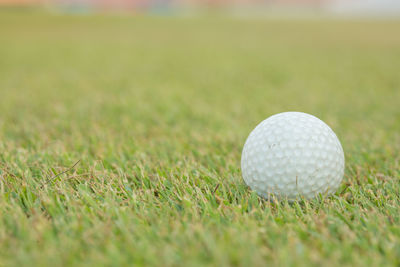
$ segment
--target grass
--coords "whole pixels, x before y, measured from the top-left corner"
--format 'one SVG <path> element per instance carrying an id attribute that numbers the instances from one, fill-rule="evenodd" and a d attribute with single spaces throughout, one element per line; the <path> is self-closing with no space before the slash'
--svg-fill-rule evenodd
<path id="1" fill-rule="evenodd" d="M 0 10 L 0 265 L 27 266 L 134 265 L 185 266 L 263 266 L 267 265 L 288 266 L 400 266 L 400 153 L 400 48 L 399 21 L 302 20 L 240 19 L 215 17 L 191 18 L 95 15 L 85 16 L 58 15 Z M 345 179 L 335 196 L 290 204 L 264 201 L 248 189 L 241 178 L 240 165 L 241 150 L 247 136 L 256 124 L 272 114 L 290 110 L 298 110 L 316 115 L 329 124 L 341 140 L 346 156 Z"/>

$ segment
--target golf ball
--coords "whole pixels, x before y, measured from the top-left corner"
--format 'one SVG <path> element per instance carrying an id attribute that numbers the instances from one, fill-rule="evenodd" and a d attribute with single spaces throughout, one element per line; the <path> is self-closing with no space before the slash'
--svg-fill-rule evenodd
<path id="1" fill-rule="evenodd" d="M 273 195 L 280 199 L 294 200 L 300 197 L 310 199 L 320 194 L 327 195 L 334 193 L 340 185 L 344 172 L 344 153 L 340 142 L 329 126 L 319 119 L 309 114 L 298 112 L 284 112 L 272 116 L 261 122 L 250 134 L 246 141 L 242 152 L 241 165 L 243 178 L 246 184 L 261 196 L 268 199 Z"/>

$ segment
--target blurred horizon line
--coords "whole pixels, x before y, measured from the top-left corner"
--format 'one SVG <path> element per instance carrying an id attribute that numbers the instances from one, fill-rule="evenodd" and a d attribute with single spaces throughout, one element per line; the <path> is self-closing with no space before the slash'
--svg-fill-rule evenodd
<path id="1" fill-rule="evenodd" d="M 168 13 L 176 11 L 189 10 L 199 10 L 203 9 L 214 10 L 225 10 L 240 14 L 248 15 L 261 13 L 268 11 L 290 13 L 305 13 L 309 12 L 324 13 L 342 15 L 357 15 L 400 16 L 400 0 L 0 0 L 0 7 L 50 7 L 59 10 L 72 13 L 104 11 L 124 11 L 145 12 Z"/>

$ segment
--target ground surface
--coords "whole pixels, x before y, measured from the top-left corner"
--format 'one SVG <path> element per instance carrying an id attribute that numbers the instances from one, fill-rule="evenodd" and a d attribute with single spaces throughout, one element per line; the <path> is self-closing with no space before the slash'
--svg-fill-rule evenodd
<path id="1" fill-rule="evenodd" d="M 399 266 L 400 262 L 400 153 L 400 22 L 358 21 L 238 19 L 230 18 L 158 18 L 123 16 L 73 16 L 7 11 L 2 10 L 0 17 L 0 265 L 42 265 L 126 264 L 174 266 L 232 265 L 259 266 L 267 264 L 308 266 L 382 265 Z M 241 150 L 248 133 L 263 119 L 275 113 L 288 110 L 304 111 L 318 116 L 333 128 L 342 142 L 347 162 L 345 179 L 337 194 L 327 199 L 291 204 L 265 202 L 245 186 L 240 173 Z"/>

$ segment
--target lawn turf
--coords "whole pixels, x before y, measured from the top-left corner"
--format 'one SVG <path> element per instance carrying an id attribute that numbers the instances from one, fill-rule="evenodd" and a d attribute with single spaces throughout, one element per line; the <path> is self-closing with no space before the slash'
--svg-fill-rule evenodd
<path id="1" fill-rule="evenodd" d="M 182 266 L 292 266 L 400 266 L 400 33 L 400 21 L 313 19 L 283 19 L 216 17 L 159 17 L 120 15 L 70 15 L 8 10 L 0 10 L 0 265 L 26 266 L 135 265 Z M 342 143 L 346 159 L 345 178 L 338 192 L 332 197 L 290 204 L 264 201 L 248 189 L 241 178 L 240 165 L 241 149 L 248 134 L 259 122 L 272 114 L 290 110 L 303 111 L 320 117 L 335 131 Z"/>

